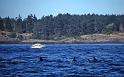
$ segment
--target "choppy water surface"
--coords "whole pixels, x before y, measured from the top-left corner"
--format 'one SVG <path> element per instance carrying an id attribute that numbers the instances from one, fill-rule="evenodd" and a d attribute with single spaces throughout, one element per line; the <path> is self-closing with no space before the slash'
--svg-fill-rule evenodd
<path id="1" fill-rule="evenodd" d="M 37 49 L 31 49 L 31 44 L 1 44 L 0 47 L 0 77 L 124 77 L 124 44 L 46 44 L 46 46 L 45 48 Z M 44 57 L 41 59 L 40 61 L 40 57 Z"/>

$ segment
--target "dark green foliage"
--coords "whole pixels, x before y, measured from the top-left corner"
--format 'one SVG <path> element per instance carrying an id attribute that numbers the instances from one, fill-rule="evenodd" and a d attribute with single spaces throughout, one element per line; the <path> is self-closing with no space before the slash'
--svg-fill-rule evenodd
<path id="1" fill-rule="evenodd" d="M 50 16 L 44 16 L 40 19 L 36 19 L 38 18 L 36 16 L 31 14 L 26 18 L 22 20 L 21 16 L 19 15 L 20 16 L 16 19 L 14 19 L 7 17 L 9 18 L 0 18 L 0 30 L 14 31 L 20 33 L 33 33 L 33 38 L 42 39 L 60 39 L 64 37 L 73 37 L 87 34 L 102 33 L 109 33 L 107 34 L 114 32 L 124 32 L 124 15 L 101 15 L 93 14 L 75 15 L 71 15 L 67 13 L 68 14 L 59 14 L 56 16 L 48 15 Z"/>
<path id="2" fill-rule="evenodd" d="M 102 32 L 105 33 L 109 34 L 115 31 L 116 31 L 115 25 L 116 24 L 112 23 L 107 25 L 103 28 L 105 29 L 102 29 Z"/>
<path id="3" fill-rule="evenodd" d="M 13 30 L 12 26 L 12 22 L 10 18 L 8 17 L 4 19 L 3 18 L 4 24 L 3 24 L 5 28 L 5 29 L 3 30 L 8 31 L 12 32 Z"/>
<path id="4" fill-rule="evenodd" d="M 15 27 L 15 31 L 19 33 L 22 33 L 23 29 L 22 25 L 23 27 L 22 23 L 22 19 L 20 15 L 17 17 L 16 18 Z"/>
<path id="5" fill-rule="evenodd" d="M 2 18 L 0 16 L 0 29 L 2 32 L 5 28 L 4 27 L 4 22 Z"/>
<path id="6" fill-rule="evenodd" d="M 26 32 L 31 33 L 32 33 L 35 25 L 36 20 L 37 22 L 37 18 L 36 18 L 34 14 L 34 16 L 31 14 L 27 16 L 29 17 L 26 18 Z"/>

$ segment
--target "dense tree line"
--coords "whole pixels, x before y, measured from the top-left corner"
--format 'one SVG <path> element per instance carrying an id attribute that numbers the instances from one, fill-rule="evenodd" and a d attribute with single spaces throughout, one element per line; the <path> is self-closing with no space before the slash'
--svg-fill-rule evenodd
<path id="1" fill-rule="evenodd" d="M 124 15 L 101 15 L 93 14 L 75 15 L 71 15 L 67 13 L 68 14 L 59 14 L 56 16 L 51 15 L 47 16 L 43 16 L 41 19 L 37 19 L 37 17 L 36 16 L 31 14 L 26 17 L 28 18 L 22 19 L 23 18 L 19 15 L 18 17 L 14 18 L 7 17 L 5 18 L 1 18 L 0 16 L 0 30 L 2 31 L 6 31 L 22 33 L 33 33 L 33 37 L 31 38 L 46 39 L 58 39 L 64 37 L 74 37 L 87 34 L 102 33 L 122 32 L 124 32 Z"/>

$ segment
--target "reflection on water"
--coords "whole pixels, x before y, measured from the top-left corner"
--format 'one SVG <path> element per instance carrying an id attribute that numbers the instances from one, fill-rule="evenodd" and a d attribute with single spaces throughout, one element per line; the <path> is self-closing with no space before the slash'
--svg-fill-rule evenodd
<path id="1" fill-rule="evenodd" d="M 45 48 L 39 49 L 31 49 L 30 46 L 32 45 L 28 44 L 4 44 L 0 45 L 0 77 L 50 77 L 73 77 L 71 76 L 80 77 L 124 77 L 124 44 L 47 44 Z"/>

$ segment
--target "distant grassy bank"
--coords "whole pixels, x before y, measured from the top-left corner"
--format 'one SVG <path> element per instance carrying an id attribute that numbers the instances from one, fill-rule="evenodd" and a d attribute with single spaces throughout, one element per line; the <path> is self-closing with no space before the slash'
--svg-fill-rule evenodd
<path id="1" fill-rule="evenodd" d="M 31 43 L 37 42 L 42 43 L 54 43 L 52 44 L 56 43 L 54 44 L 59 43 L 57 44 L 61 43 L 59 44 L 64 43 L 68 43 L 66 44 L 73 43 L 80 43 L 78 44 L 83 43 L 92 43 L 90 44 L 95 43 L 124 43 L 124 33 L 120 33 L 116 32 L 118 33 L 104 34 L 94 34 L 84 35 L 72 37 L 66 37 L 62 38 L 64 37 L 54 40 L 49 40 L 35 39 L 28 38 L 26 39 L 21 39 L 9 37 L 10 36 L 11 36 L 15 36 L 10 33 L 6 34 L 6 35 L 7 36 L 5 36 L 1 34 L 0 35 L 0 42 L 1 44 L 6 43 L 10 44 L 13 43 L 28 43 L 26 44 Z M 21 35 L 25 35 L 27 37 L 31 37 L 31 34 L 19 34 Z M 9 35 L 8 37 L 7 34 L 8 35 Z"/>
<path id="2" fill-rule="evenodd" d="M 35 39 L 25 40 L 21 42 L 27 43 L 25 42 L 29 43 L 34 42 L 49 43 L 124 43 L 124 33 L 113 33 L 111 34 L 96 34 L 84 35 L 76 37 L 67 37 L 63 39 L 57 40 L 39 40 Z"/>

